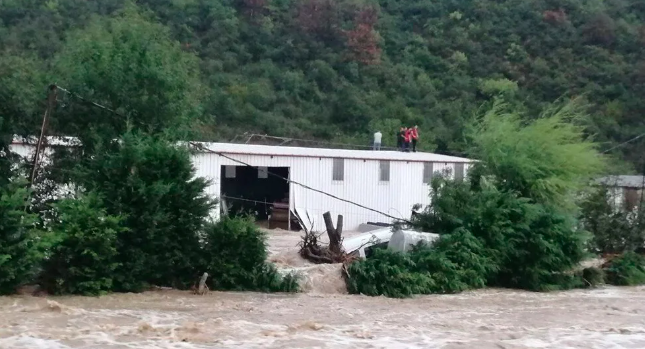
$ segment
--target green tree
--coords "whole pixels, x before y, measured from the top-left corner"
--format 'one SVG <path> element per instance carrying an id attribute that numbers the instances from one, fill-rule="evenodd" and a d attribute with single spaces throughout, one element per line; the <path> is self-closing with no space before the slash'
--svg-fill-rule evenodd
<path id="1" fill-rule="evenodd" d="M 205 258 L 205 269 L 210 275 L 211 284 L 214 289 L 229 290 L 238 290 L 276 292 L 293 292 L 298 290 L 297 278 L 293 275 L 281 276 L 272 264 L 267 263 L 266 240 L 265 234 L 258 229 L 251 218 L 234 218 L 224 217 L 218 222 L 206 226 L 204 254 Z"/>
<path id="2" fill-rule="evenodd" d="M 376 255 L 383 260 L 361 261 L 350 266 L 347 278 L 350 291 L 374 295 L 403 296 L 413 293 L 435 293 L 456 292 L 488 285 L 542 291 L 583 286 L 582 279 L 572 271 L 584 258 L 587 235 L 576 227 L 575 203 L 579 191 L 591 176 L 603 168 L 604 158 L 595 150 L 595 144 L 585 138 L 583 129 L 571 123 L 584 115 L 570 103 L 553 112 L 549 108 L 542 118 L 529 123 L 522 122 L 519 114 L 506 109 L 497 101 L 470 132 L 468 139 L 473 153 L 481 160 L 468 169 L 468 181 L 454 180 L 442 173 L 433 180 L 431 192 L 431 205 L 415 217 L 415 225 L 423 230 L 437 233 L 442 236 L 430 248 L 415 251 L 409 256 Z M 399 282 L 404 275 L 416 286 L 404 286 Z M 378 283 L 398 281 L 379 288 Z"/>
<path id="3" fill-rule="evenodd" d="M 26 213 L 29 197 L 29 192 L 23 181 L 11 183 L 0 187 L 0 294 L 12 294 L 18 286 L 30 281 L 41 258 L 39 240 L 35 226 L 37 215 Z"/>
<path id="4" fill-rule="evenodd" d="M 204 193 L 208 183 L 204 178 L 196 177 L 188 148 L 175 146 L 164 140 L 150 136 L 138 136 L 128 133 L 115 142 L 101 145 L 93 157 L 83 164 L 76 182 L 89 191 L 95 192 L 101 196 L 108 215 L 123 217 L 123 226 L 128 229 L 117 234 L 118 267 L 114 280 L 116 291 L 140 291 L 150 284 L 183 288 L 191 285 L 203 262 L 201 258 L 200 232 L 214 202 Z"/>
<path id="5" fill-rule="evenodd" d="M 94 193 L 88 193 L 77 198 L 63 200 L 54 206 L 58 217 L 52 227 L 52 232 L 55 236 L 56 241 L 51 248 L 50 252 L 51 256 L 47 259 L 41 277 L 41 283 L 48 292 L 55 294 L 66 294 L 99 295 L 112 291 L 114 278 L 118 267 L 117 261 L 117 237 L 126 230 L 121 226 L 121 217 L 108 215 L 99 197 Z"/>
<path id="6" fill-rule="evenodd" d="M 581 226 L 594 236 L 590 242 L 590 247 L 594 252 L 603 253 L 622 253 L 636 250 L 645 245 L 645 208 L 639 208 L 630 212 L 623 207 L 615 207 L 610 203 L 613 198 L 610 193 L 610 188 L 604 186 L 600 186 L 587 192 L 581 204 L 580 220 Z"/>
<path id="7" fill-rule="evenodd" d="M 102 99 L 103 103 L 119 108 L 125 116 L 135 120 L 139 113 L 172 111 L 178 117 L 177 109 L 155 104 L 154 97 L 135 112 L 123 102 L 145 98 L 153 85 L 165 90 L 168 85 L 135 84 L 133 90 L 115 90 L 114 85 L 144 80 L 148 77 L 129 73 L 123 64 L 114 65 L 125 73 L 113 76 L 102 64 L 106 56 L 92 56 L 87 52 L 114 53 L 114 48 L 140 52 L 116 43 L 128 40 L 147 50 L 149 39 L 175 40 L 173 51 L 198 56 L 199 74 L 190 75 L 202 82 L 204 119 L 199 128 L 191 128 L 203 140 L 228 140 L 245 131 L 323 140 L 355 138 L 362 145 L 371 138 L 370 122 L 396 118 L 406 125 L 419 125 L 423 136 L 420 146 L 427 150 L 456 154 L 467 150 L 463 131 L 483 104 L 486 108 L 500 93 L 513 108 L 523 104 L 523 120 L 538 118 L 545 104 L 563 96 L 567 98 L 586 94 L 590 103 L 589 129 L 604 150 L 645 133 L 641 116 L 645 110 L 645 72 L 644 47 L 645 7 L 637 2 L 614 1 L 610 7 L 606 2 L 571 1 L 556 5 L 546 1 L 486 0 L 451 2 L 409 1 L 401 4 L 390 0 L 371 2 L 312 0 L 136 1 L 138 9 L 128 0 L 81 2 L 74 0 L 5 0 L 0 8 L 0 51 L 1 55 L 36 56 L 44 60 L 42 68 L 50 67 L 56 57 L 65 57 L 54 80 L 74 88 Z M 90 129 L 85 121 L 109 120 L 115 116 L 71 102 L 56 112 L 60 119 L 59 133 L 81 133 Z M 634 141 L 612 150 L 612 154 L 626 160 L 640 170 L 645 142 Z M 130 66 L 146 73 L 158 66 L 150 63 L 150 70 L 135 61 Z M 179 72 L 185 64 L 176 64 L 165 71 Z M 107 23 L 126 23 L 115 31 Z M 146 37 L 140 41 L 132 40 L 135 34 Z M 91 83 L 80 81 L 79 77 L 91 79 Z M 66 78 L 74 70 L 73 81 Z M 121 40 L 111 40 L 122 33 Z M 96 82 L 105 82 L 109 89 Z"/>
<path id="8" fill-rule="evenodd" d="M 591 179 L 605 170 L 606 159 L 598 152 L 596 143 L 588 139 L 583 126 L 579 126 L 584 115 L 578 101 L 574 100 L 563 105 L 548 107 L 539 118 L 527 124 L 519 113 L 509 110 L 503 102 L 497 101 L 493 106 L 475 125 L 471 131 L 472 143 L 471 156 L 481 161 L 477 169 L 479 176 L 488 176 L 500 189 L 518 193 L 519 195 L 547 205 L 565 206 L 574 204 L 575 193 L 589 184 Z"/>
<path id="9" fill-rule="evenodd" d="M 18 160 L 10 151 L 9 147 L 15 135 L 28 136 L 38 128 L 38 121 L 42 116 L 44 109 L 39 102 L 44 101 L 47 93 L 46 87 L 41 69 L 43 63 L 32 57 L 9 54 L 0 56 L 0 153 L 5 155 L 0 157 L 0 186 L 7 185 L 7 181 L 11 176 L 11 168 Z"/>
<path id="10" fill-rule="evenodd" d="M 114 113 L 75 100 L 70 95 L 70 104 L 57 119 L 56 129 L 67 134 L 87 135 L 90 130 L 106 141 L 124 133 L 128 127 L 145 132 L 156 133 L 175 133 L 186 130 L 192 120 L 200 115 L 200 92 L 198 74 L 198 61 L 194 55 L 182 51 L 179 43 L 173 40 L 167 28 L 151 21 L 132 6 L 128 6 L 113 18 L 95 18 L 86 28 L 70 33 L 63 47 L 55 58 L 55 69 L 60 85 L 88 100 L 110 108 Z M 89 139 L 85 138 L 84 145 L 88 146 Z"/>

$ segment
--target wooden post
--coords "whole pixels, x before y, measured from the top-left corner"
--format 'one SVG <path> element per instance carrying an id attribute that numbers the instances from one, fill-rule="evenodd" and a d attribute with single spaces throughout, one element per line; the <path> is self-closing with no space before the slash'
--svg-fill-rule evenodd
<path id="1" fill-rule="evenodd" d="M 43 117 L 43 122 L 42 122 L 40 135 L 37 144 L 36 149 L 32 166 L 32 170 L 30 178 L 30 186 L 33 186 L 38 165 L 40 154 L 48 123 L 48 119 L 53 112 L 54 107 L 56 100 L 57 90 L 57 86 L 53 84 L 49 86 L 49 90 L 47 103 L 47 107 Z"/>

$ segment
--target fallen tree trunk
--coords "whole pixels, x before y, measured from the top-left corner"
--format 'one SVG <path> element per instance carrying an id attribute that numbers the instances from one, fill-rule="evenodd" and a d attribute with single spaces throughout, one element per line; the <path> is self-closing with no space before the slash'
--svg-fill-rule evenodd
<path id="1" fill-rule="evenodd" d="M 343 216 L 339 214 L 336 226 L 334 228 L 330 212 L 325 212 L 323 216 L 329 241 L 328 246 L 321 246 L 319 242 L 320 235 L 310 231 L 305 230 L 305 235 L 302 237 L 300 255 L 304 258 L 316 264 L 323 264 L 342 263 L 346 262 L 349 258 L 342 248 L 342 240 Z"/>
<path id="2" fill-rule="evenodd" d="M 343 225 L 343 216 L 341 215 L 338 216 L 336 228 L 334 228 L 332 221 L 330 212 L 323 213 L 323 215 L 329 240 L 329 249 L 334 253 L 341 253 L 342 249 L 341 243 L 342 241 L 341 237 L 342 233 Z"/>

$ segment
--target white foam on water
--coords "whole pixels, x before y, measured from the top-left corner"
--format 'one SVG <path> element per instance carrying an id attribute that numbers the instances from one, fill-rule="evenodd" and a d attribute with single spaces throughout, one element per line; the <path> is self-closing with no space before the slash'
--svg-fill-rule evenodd
<path id="1" fill-rule="evenodd" d="M 4 338 L 0 338 L 0 348 L 7 349 L 71 349 L 71 347 L 62 344 L 56 340 L 46 339 L 24 335 L 20 335 L 16 336 L 12 336 Z"/>

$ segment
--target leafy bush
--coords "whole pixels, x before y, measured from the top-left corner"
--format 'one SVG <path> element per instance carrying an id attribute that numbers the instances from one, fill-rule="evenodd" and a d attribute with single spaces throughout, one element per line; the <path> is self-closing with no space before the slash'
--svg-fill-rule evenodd
<path id="1" fill-rule="evenodd" d="M 55 294 L 66 294 L 99 295 L 111 291 L 113 287 L 113 278 L 118 267 L 116 246 L 118 235 L 126 230 L 120 225 L 122 218 L 108 215 L 101 201 L 95 193 L 91 193 L 78 199 L 66 199 L 55 205 L 58 218 L 52 228 L 52 233 L 58 238 L 51 250 L 51 257 L 46 261 L 41 283 L 48 292 Z"/>
<path id="2" fill-rule="evenodd" d="M 544 204 L 562 209 L 575 209 L 574 203 L 575 193 L 588 186 L 589 181 L 606 168 L 606 160 L 597 150 L 597 144 L 587 138 L 584 127 L 579 126 L 586 118 L 581 100 L 577 99 L 560 106 L 554 105 L 546 108 L 536 120 L 526 123 L 526 116 L 509 108 L 508 104 L 498 101 L 471 128 L 469 135 L 471 143 L 470 155 L 479 160 L 477 176 L 472 178 L 477 181 L 484 177 L 491 181 L 499 190 L 517 193 L 521 197 L 530 199 L 535 203 Z"/>
<path id="3" fill-rule="evenodd" d="M 432 204 L 424 213 L 417 216 L 416 222 L 423 230 L 449 234 L 449 236 L 462 229 L 468 232 L 481 243 L 482 247 L 479 253 L 493 262 L 495 272 L 487 275 L 488 284 L 505 287 L 516 287 L 533 290 L 541 290 L 556 289 L 568 286 L 560 285 L 563 273 L 577 265 L 583 257 L 584 233 L 575 230 L 570 217 L 549 206 L 532 203 L 530 199 L 520 197 L 512 192 L 499 190 L 490 183 L 454 182 L 439 176 L 434 180 Z"/>
<path id="4" fill-rule="evenodd" d="M 430 247 L 421 243 L 409 253 L 405 254 L 384 249 L 376 249 L 374 255 L 367 259 L 352 263 L 348 266 L 346 277 L 349 292 L 373 296 L 382 295 L 399 298 L 419 294 L 442 293 L 455 293 L 485 286 L 487 274 L 495 270 L 491 260 L 483 256 L 483 247 L 479 241 L 467 231 L 461 230 L 452 235 L 443 236 Z"/>
<path id="5" fill-rule="evenodd" d="M 408 297 L 415 294 L 421 294 L 430 293 L 430 290 L 435 286 L 434 281 L 428 273 L 416 271 L 416 267 L 410 255 L 383 249 L 375 249 L 371 258 L 352 263 L 348 266 L 346 276 L 347 285 L 349 293 L 356 294 L 362 294 L 372 296 L 384 295 L 397 298 Z"/>
<path id="6" fill-rule="evenodd" d="M 152 137 L 126 134 L 119 141 L 99 147 L 94 155 L 84 163 L 79 181 L 87 190 L 97 192 L 102 198 L 108 215 L 124 217 L 123 225 L 128 229 L 118 234 L 117 245 L 119 267 L 114 278 L 116 289 L 122 291 L 140 291 L 150 284 L 180 288 L 187 288 L 192 284 L 198 268 L 202 265 L 200 235 L 213 203 L 205 193 L 208 183 L 204 178 L 196 177 L 188 149 L 174 146 L 165 140 Z"/>
<path id="7" fill-rule="evenodd" d="M 451 234 L 445 235 L 433 244 L 431 249 L 421 248 L 413 251 L 413 260 L 418 269 L 430 273 L 436 284 L 431 293 L 454 293 L 466 290 L 484 287 L 489 276 L 499 268 L 494 264 L 494 260 L 490 257 L 481 241 L 468 231 L 464 229 L 458 229 Z"/>
<path id="8" fill-rule="evenodd" d="M 21 285 L 30 280 L 41 257 L 39 250 L 38 239 L 34 228 L 37 217 L 26 212 L 29 196 L 29 191 L 23 182 L 10 182 L 0 188 L 0 294 L 11 294 Z"/>
<path id="9" fill-rule="evenodd" d="M 423 230 L 440 234 L 441 238 L 429 249 L 421 249 L 406 256 L 377 255 L 370 260 L 356 263 L 349 268 L 348 282 L 351 291 L 374 295 L 405 296 L 415 293 L 446 293 L 487 286 L 509 287 L 540 291 L 579 287 L 583 285 L 582 278 L 572 272 L 585 255 L 586 233 L 577 229 L 574 213 L 576 193 L 604 163 L 594 144 L 586 139 L 582 129 L 569 121 L 575 121 L 579 116 L 575 102 L 559 109 L 547 110 L 542 118 L 527 124 L 519 113 L 507 111 L 506 105 L 496 101 L 490 111 L 472 128 L 471 139 L 473 147 L 471 153 L 481 160 L 468 170 L 468 181 L 453 181 L 440 174 L 432 182 L 431 205 L 415 216 L 414 224 Z M 401 286 L 401 282 L 392 282 L 403 279 L 412 281 L 412 286 Z M 377 284 L 391 282 L 386 287 Z"/>
<path id="10" fill-rule="evenodd" d="M 283 278 L 274 266 L 267 263 L 266 240 L 265 234 L 258 229 L 251 218 L 236 218 L 224 217 L 219 221 L 206 227 L 205 246 L 204 250 L 205 268 L 211 277 L 210 281 L 213 289 L 228 290 L 235 290 L 285 292 L 292 292 L 297 291 L 297 280 L 291 275 Z"/>
<path id="11" fill-rule="evenodd" d="M 605 273 L 602 269 L 594 267 L 589 267 L 582 270 L 582 277 L 587 284 L 587 286 L 594 287 L 605 283 Z"/>
<path id="12" fill-rule="evenodd" d="M 605 270 L 607 282 L 610 284 L 621 286 L 632 286 L 645 284 L 645 257 L 634 252 L 627 252 L 611 260 Z"/>
<path id="13" fill-rule="evenodd" d="M 592 233 L 593 237 L 590 243 L 590 249 L 595 252 L 602 253 L 621 253 L 634 250 L 645 245 L 645 212 L 641 211 L 635 211 L 631 212 L 621 208 L 614 208 L 610 203 L 610 195 L 607 187 L 601 186 L 587 194 L 581 205 L 581 223 L 582 227 Z"/>

